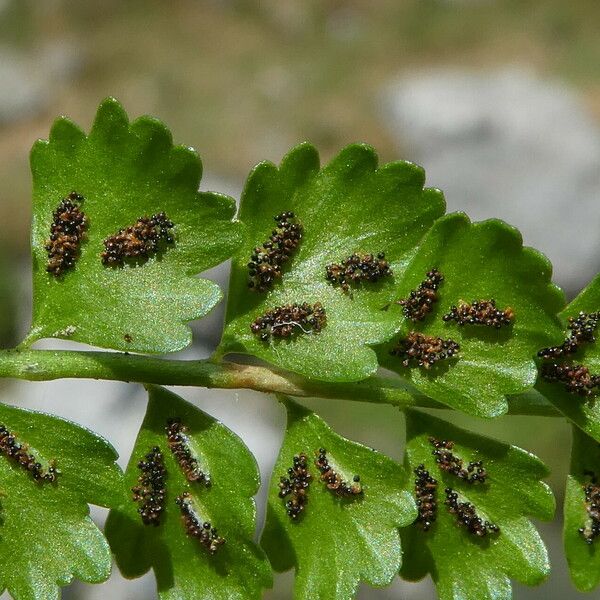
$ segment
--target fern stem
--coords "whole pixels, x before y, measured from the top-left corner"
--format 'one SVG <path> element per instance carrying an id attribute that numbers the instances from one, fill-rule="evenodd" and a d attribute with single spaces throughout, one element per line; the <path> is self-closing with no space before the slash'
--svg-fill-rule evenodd
<path id="1" fill-rule="evenodd" d="M 224 362 L 217 364 L 208 360 L 172 360 L 148 356 L 109 352 L 53 350 L 1 350 L 0 355 L 0 378 L 13 378 L 34 381 L 42 381 L 66 378 L 86 378 L 90 379 L 227 389 L 249 389 L 269 393 L 278 393 L 301 397 L 315 397 L 384 403 L 400 407 L 448 408 L 420 394 L 400 378 L 373 376 L 363 381 L 354 383 L 335 383 L 309 380 L 294 374 L 260 366 Z M 560 416 L 557 410 L 553 407 L 539 394 L 533 392 L 510 398 L 509 414 L 548 416 Z"/>

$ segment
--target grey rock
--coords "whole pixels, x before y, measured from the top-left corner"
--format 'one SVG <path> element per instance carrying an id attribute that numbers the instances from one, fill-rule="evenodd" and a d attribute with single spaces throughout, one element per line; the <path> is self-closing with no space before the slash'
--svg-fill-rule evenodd
<path id="1" fill-rule="evenodd" d="M 44 45 L 34 53 L 18 52 L 7 46 L 0 46 L 0 125 L 6 125 L 24 119 L 34 117 L 51 104 L 59 90 L 57 84 L 72 79 L 78 71 L 82 63 L 82 53 L 67 41 L 58 41 Z"/>
<path id="2" fill-rule="evenodd" d="M 600 127 L 586 111 L 577 95 L 563 84 L 542 79 L 531 72 L 517 69 L 506 69 L 495 72 L 472 72 L 461 70 L 441 70 L 404 76 L 386 91 L 384 105 L 400 146 L 406 151 L 406 143 L 410 144 L 409 156 L 423 165 L 427 172 L 428 184 L 441 188 L 445 193 L 449 211 L 464 210 L 475 220 L 497 217 L 519 227 L 526 243 L 543 251 L 554 264 L 556 281 L 571 293 L 576 293 L 599 269 L 600 237 L 597 232 L 600 224 L 600 212 L 597 208 L 600 197 Z"/>

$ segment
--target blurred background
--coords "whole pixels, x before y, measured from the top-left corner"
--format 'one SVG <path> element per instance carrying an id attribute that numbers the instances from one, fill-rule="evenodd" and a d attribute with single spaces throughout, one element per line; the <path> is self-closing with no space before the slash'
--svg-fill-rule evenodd
<path id="1" fill-rule="evenodd" d="M 364 141 L 376 146 L 382 162 L 404 157 L 425 166 L 429 184 L 445 191 L 449 210 L 465 210 L 474 220 L 497 216 L 521 228 L 526 243 L 545 251 L 555 266 L 555 280 L 572 298 L 600 269 L 600 127 L 600 3 L 594 0 L 172 0 L 0 0 L 0 347 L 11 347 L 27 332 L 30 309 L 30 268 L 29 261 L 30 179 L 27 154 L 35 138 L 46 137 L 53 118 L 64 113 L 88 130 L 100 99 L 111 94 L 123 102 L 131 117 L 150 112 L 167 122 L 177 142 L 196 147 L 206 168 L 202 186 L 238 197 L 248 170 L 261 159 L 278 161 L 291 146 L 306 139 L 318 145 L 324 162 L 348 142 Z M 139 386 L 85 381 L 27 383 L 0 381 L 0 400 L 60 414 L 94 429 L 113 441 L 125 466 L 146 406 Z M 282 437 L 285 416 L 273 400 L 257 393 L 176 389 L 240 434 L 258 459 L 265 485 Z M 518 444 L 538 454 L 554 468 L 549 481 L 561 505 L 571 431 L 561 420 L 506 417 L 490 423 L 456 415 L 453 420 Z M 309 401 L 338 431 L 401 459 L 404 441 L 401 415 L 391 408 L 332 401 Z M 549 548 L 554 571 L 547 584 L 531 589 L 515 584 L 516 600 L 581 598 L 570 585 L 561 545 L 559 521 L 540 527 Z M 147 599 L 155 595 L 152 576 L 126 583 L 117 572 L 103 587 L 74 584 L 63 593 L 68 599 Z M 361 587 L 360 599 L 436 599 L 430 579 L 418 584 L 398 582 L 385 591 Z M 194 326 L 197 342 L 180 357 L 207 357 L 218 341 L 223 312 L 221 308 Z M 272 600 L 290 598 L 291 575 L 277 576 L 275 589 L 265 596 Z M 226 286 L 227 270 L 220 266 L 209 276 Z M 92 515 L 101 525 L 106 512 L 95 508 Z M 264 494 L 259 495 L 259 522 L 264 516 Z M 67 346 L 44 342 L 39 347 Z"/>

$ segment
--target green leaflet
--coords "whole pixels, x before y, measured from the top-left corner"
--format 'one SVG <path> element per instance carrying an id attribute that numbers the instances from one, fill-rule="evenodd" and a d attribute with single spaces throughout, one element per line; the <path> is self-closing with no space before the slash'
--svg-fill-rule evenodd
<path id="1" fill-rule="evenodd" d="M 111 569 L 111 556 L 108 543 L 89 517 L 88 503 L 110 507 L 122 502 L 122 474 L 115 462 L 117 455 L 113 448 L 102 438 L 83 428 L 57 417 L 0 404 L 0 423 L 16 435 L 19 442 L 29 444 L 29 451 L 46 467 L 53 458 L 60 473 L 55 483 L 37 483 L 28 472 L 4 455 L 0 457 L 0 590 L 6 589 L 15 600 L 47 600 L 60 598 L 60 587 L 69 584 L 74 577 L 90 583 L 100 583 L 109 577 Z"/>
<path id="2" fill-rule="evenodd" d="M 567 392 L 561 383 L 547 382 L 540 378 L 536 387 L 556 408 L 590 436 L 600 441 L 600 402 L 596 399 L 583 397 Z M 560 313 L 564 329 L 553 338 L 551 345 L 559 345 L 567 335 L 567 317 L 577 317 L 580 311 L 591 312 L 600 311 L 600 274 Z M 596 341 L 595 343 L 583 343 L 576 354 L 552 361 L 547 362 L 561 362 L 565 360 L 570 362 L 582 364 L 588 367 L 593 374 L 600 374 L 600 342 Z"/>
<path id="3" fill-rule="evenodd" d="M 600 582 L 600 538 L 596 538 L 592 545 L 588 545 L 578 530 L 590 523 L 585 503 L 586 499 L 584 487 L 592 481 L 594 473 L 597 478 L 600 474 L 600 444 L 587 436 L 577 428 L 573 427 L 573 442 L 570 473 L 567 479 L 564 507 L 564 546 L 572 581 L 578 589 L 585 592 L 593 590 Z"/>
<path id="4" fill-rule="evenodd" d="M 397 297 L 396 285 L 417 243 L 435 220 L 444 213 L 444 199 L 438 190 L 423 189 L 424 171 L 409 162 L 396 162 L 377 167 L 377 158 L 372 148 L 357 144 L 346 147 L 328 164 L 320 169 L 317 151 L 309 143 L 293 148 L 278 167 L 266 161 L 258 165 L 248 179 L 242 198 L 240 218 L 248 227 L 249 234 L 245 243 L 234 257 L 228 297 L 227 322 L 220 349 L 220 353 L 237 352 L 252 354 L 280 367 L 317 379 L 331 381 L 351 381 L 365 378 L 377 369 L 377 358 L 370 346 L 389 340 L 399 327 L 397 315 L 382 309 Z M 254 248 L 266 241 L 275 225 L 272 217 L 285 211 L 294 211 L 303 226 L 303 238 L 299 247 L 283 270 L 283 276 L 270 291 L 259 293 L 248 289 L 248 262 Z M 320 334 L 307 335 L 299 333 L 290 340 L 262 341 L 250 331 L 251 323 L 268 310 L 287 303 L 321 302 L 326 311 L 327 325 Z M 326 265 L 343 260 L 355 252 L 376 254 L 384 251 L 395 276 L 353 287 L 353 295 L 347 294 L 326 280 Z"/>
<path id="5" fill-rule="evenodd" d="M 539 459 L 521 449 L 459 429 L 446 422 L 417 411 L 409 411 L 407 415 L 407 433 L 406 466 L 412 470 L 422 464 L 438 482 L 437 495 L 437 520 L 431 529 L 425 532 L 416 524 L 402 531 L 402 540 L 405 553 L 401 575 L 408 580 L 417 580 L 430 573 L 436 585 L 440 600 L 507 600 L 511 598 L 510 578 L 529 585 L 537 585 L 548 575 L 550 567 L 546 550 L 539 534 L 526 517 L 530 516 L 546 520 L 552 519 L 555 506 L 551 490 L 538 479 L 548 475 L 548 470 Z M 432 453 L 434 449 L 429 440 L 430 436 L 443 440 L 451 440 L 456 443 L 453 453 L 463 459 L 466 465 L 471 461 L 482 460 L 489 476 L 484 484 L 468 484 L 453 475 L 440 470 Z M 476 508 L 478 514 L 500 527 L 500 534 L 478 538 L 457 525 L 455 515 L 449 513 L 444 503 L 447 498 L 443 490 L 448 486 L 460 494 L 459 500 L 471 502 Z"/>
<path id="6" fill-rule="evenodd" d="M 398 528 L 415 520 L 415 508 L 409 493 L 402 490 L 406 485 L 406 474 L 401 466 L 378 452 L 337 435 L 317 415 L 285 398 L 284 402 L 288 412 L 288 421 L 285 438 L 274 468 L 270 487 L 266 523 L 261 542 L 277 572 L 296 568 L 294 597 L 299 600 L 345 600 L 353 597 L 361 580 L 378 587 L 389 584 L 400 566 L 401 550 Z M 308 504 L 296 522 L 286 514 L 285 502 L 291 497 L 279 498 L 279 480 L 292 465 L 294 455 L 306 453 L 312 480 L 308 489 Z M 327 450 L 327 455 L 347 481 L 352 481 L 353 474 L 359 474 L 364 488 L 363 496 L 340 498 L 326 488 L 314 463 L 316 451 L 322 447 Z"/>
<path id="7" fill-rule="evenodd" d="M 106 535 L 116 556 L 118 566 L 126 577 L 138 577 L 152 568 L 156 577 L 159 597 L 165 599 L 247 600 L 260 598 L 264 589 L 272 586 L 271 568 L 263 553 L 252 541 L 255 528 L 255 505 L 252 498 L 257 492 L 260 480 L 256 462 L 240 439 L 220 423 L 174 394 L 153 385 L 149 390 L 148 409 L 137 439 L 125 476 L 125 485 L 129 498 L 119 507 L 111 511 L 106 526 Z M 138 463 L 155 445 L 161 449 L 167 473 L 165 507 L 158 527 L 143 524 L 137 511 L 138 506 L 131 498 L 131 489 L 138 484 Z M 198 482 L 189 483 L 167 444 L 165 426 L 171 418 L 179 418 L 186 427 L 189 445 L 198 456 L 202 469 L 210 474 L 213 485 L 209 488 Z M 188 491 L 200 516 L 217 528 L 226 542 L 215 555 L 210 555 L 198 540 L 187 536 L 182 523 L 180 510 L 175 501 L 176 497 Z"/>
<path id="8" fill-rule="evenodd" d="M 203 316 L 222 298 L 217 284 L 193 276 L 229 258 L 241 241 L 241 225 L 232 221 L 236 205 L 232 199 L 219 194 L 197 192 L 202 169 L 199 157 L 192 149 L 172 144 L 171 134 L 161 122 L 149 117 L 142 117 L 130 123 L 123 109 L 115 99 L 107 99 L 100 105 L 92 130 L 88 136 L 67 118 L 59 118 L 52 127 L 48 141 L 36 141 L 31 153 L 34 201 L 32 239 L 34 282 L 33 326 L 27 341 L 48 337 L 66 338 L 98 346 L 141 352 L 158 353 L 177 351 L 190 343 L 191 332 L 186 322 Z M 140 219 L 163 211 L 173 221 L 175 240 L 146 261 L 128 262 L 123 266 L 102 265 L 103 240 Z M 80 206 L 88 218 L 87 238 L 81 243 L 81 254 L 74 267 L 58 278 L 46 271 L 48 256 L 44 245 L 49 238 L 54 209 L 73 190 L 85 197 Z"/>
<path id="9" fill-rule="evenodd" d="M 400 357 L 389 355 L 397 340 L 379 348 L 379 356 L 382 365 L 399 373 L 425 394 L 452 407 L 480 416 L 498 416 L 508 409 L 505 395 L 524 391 L 535 383 L 537 370 L 534 360 L 537 350 L 561 334 L 561 325 L 555 314 L 564 306 L 563 293 L 551 283 L 551 265 L 545 257 L 531 248 L 523 247 L 521 237 L 517 230 L 496 219 L 472 224 L 464 214 L 451 214 L 437 221 L 423 240 L 416 254 L 399 282 L 398 293 L 400 298 L 407 297 L 419 284 L 432 267 L 438 268 L 445 278 L 438 290 L 438 299 L 431 313 L 422 321 L 414 323 L 403 317 L 402 306 L 394 305 L 388 310 L 402 323 L 402 337 L 412 330 L 457 341 L 461 346 L 458 357 L 439 362 L 430 369 L 402 366 Z M 454 321 L 444 322 L 441 317 L 462 300 L 467 301 L 496 299 L 497 308 L 512 307 L 516 316 L 512 325 L 498 329 L 477 325 L 458 325 Z"/>

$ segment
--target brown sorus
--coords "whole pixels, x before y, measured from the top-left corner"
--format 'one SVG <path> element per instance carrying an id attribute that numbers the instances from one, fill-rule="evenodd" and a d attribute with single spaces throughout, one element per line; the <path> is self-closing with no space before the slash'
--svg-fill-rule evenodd
<path id="1" fill-rule="evenodd" d="M 378 281 L 384 277 L 391 276 L 392 272 L 389 263 L 385 258 L 385 253 L 381 252 L 375 256 L 372 254 L 354 253 L 339 263 L 332 263 L 326 266 L 326 277 L 332 284 L 340 286 L 344 293 L 349 293 L 350 289 L 350 284 L 357 284 L 363 282 L 369 282 L 373 283 Z"/>
<path id="2" fill-rule="evenodd" d="M 115 234 L 107 238 L 103 242 L 105 249 L 100 255 L 104 265 L 123 265 L 127 259 L 137 259 L 146 260 L 159 250 L 161 241 L 171 245 L 174 241 L 172 230 L 175 224 L 162 212 L 149 217 L 145 216 L 141 217 L 132 225 L 119 231 Z"/>
<path id="3" fill-rule="evenodd" d="M 334 469 L 329 463 L 327 456 L 327 452 L 325 448 L 320 448 L 316 454 L 315 465 L 318 469 L 321 475 L 320 476 L 321 481 L 325 483 L 327 488 L 338 496 L 345 497 L 359 496 L 363 494 L 363 490 L 359 475 L 354 475 L 352 482 L 345 481 Z"/>
<path id="4" fill-rule="evenodd" d="M 496 525 L 478 516 L 476 509 L 470 502 L 458 502 L 458 495 L 452 488 L 445 488 L 446 499 L 445 503 L 450 513 L 455 515 L 458 525 L 467 529 L 469 533 L 478 537 L 484 537 L 492 533 L 496 534 L 500 532 L 500 528 Z"/>
<path id="5" fill-rule="evenodd" d="M 144 524 L 156 526 L 160 525 L 160 518 L 165 507 L 166 487 L 165 489 L 166 472 L 163 455 L 159 447 L 155 446 L 151 450 L 142 460 L 138 462 L 138 468 L 140 472 L 138 479 L 138 484 L 132 488 L 133 496 L 133 500 L 139 504 L 138 512 Z"/>
<path id="6" fill-rule="evenodd" d="M 304 510 L 308 501 L 307 493 L 312 477 L 308 470 L 308 460 L 306 454 L 302 453 L 294 456 L 292 467 L 288 468 L 287 477 L 281 477 L 278 485 L 279 489 L 278 495 L 281 499 L 285 499 L 290 496 L 285 503 L 286 512 L 292 520 L 297 520 Z"/>
<path id="7" fill-rule="evenodd" d="M 426 275 L 426 279 L 422 281 L 416 289 L 411 291 L 408 297 L 397 301 L 403 308 L 403 312 L 406 318 L 414 322 L 423 320 L 433 309 L 433 305 L 438 299 L 437 291 L 441 283 L 444 279 L 443 275 L 434 267 Z"/>
<path id="8" fill-rule="evenodd" d="M 271 336 L 279 338 L 289 338 L 294 333 L 319 333 L 327 323 L 324 307 L 318 302 L 312 305 L 308 303 L 296 304 L 289 304 L 274 308 L 255 320 L 251 325 L 251 331 L 263 341 L 268 340 Z"/>
<path id="9" fill-rule="evenodd" d="M 60 472 L 56 467 L 55 460 L 49 460 L 47 468 L 44 468 L 36 456 L 31 453 L 28 444 L 19 442 L 15 433 L 11 432 L 5 425 L 0 424 L 0 453 L 29 473 L 34 480 L 40 483 L 52 483 L 56 482 Z"/>
<path id="10" fill-rule="evenodd" d="M 390 353 L 401 358 L 403 366 L 408 367 L 413 363 L 416 362 L 418 366 L 428 369 L 440 360 L 444 360 L 455 356 L 460 350 L 459 344 L 450 339 L 445 340 L 439 337 L 426 335 L 415 331 L 410 331 L 406 338 L 400 340 Z"/>
<path id="11" fill-rule="evenodd" d="M 600 318 L 600 312 L 596 312 L 586 313 L 582 311 L 575 317 L 568 317 L 568 329 L 572 332 L 569 334 L 579 342 L 594 342 L 596 339 L 595 334 Z"/>
<path id="12" fill-rule="evenodd" d="M 581 535 L 587 544 L 591 545 L 600 534 L 600 485 L 598 485 L 595 475 L 592 474 L 592 481 L 584 485 L 585 501 L 585 507 L 588 518 L 586 524 L 578 530 Z"/>
<path id="13" fill-rule="evenodd" d="M 168 420 L 165 430 L 169 447 L 188 481 L 203 483 L 206 487 L 210 487 L 211 483 L 211 479 L 209 475 L 200 469 L 197 458 L 194 456 L 189 444 L 189 440 L 187 434 L 187 428 L 178 417 Z"/>
<path id="14" fill-rule="evenodd" d="M 293 253 L 299 245 L 302 238 L 303 228 L 293 212 L 287 211 L 273 217 L 278 226 L 273 230 L 268 240 L 260 246 L 255 247 L 247 265 L 249 277 L 248 287 L 257 292 L 263 292 L 271 289 L 276 280 L 281 279 L 283 265 L 289 261 Z"/>
<path id="15" fill-rule="evenodd" d="M 582 311 L 575 317 L 569 317 L 568 322 L 569 336 L 558 346 L 543 348 L 538 352 L 538 356 L 544 359 L 549 359 L 558 358 L 576 353 L 582 343 L 595 341 L 595 334 L 600 318 L 600 313 L 596 312 L 586 313 Z"/>
<path id="16" fill-rule="evenodd" d="M 181 520 L 187 535 L 198 540 L 205 549 L 212 555 L 216 553 L 226 540 L 218 535 L 217 529 L 213 527 L 210 522 L 203 522 L 199 517 L 194 507 L 189 493 L 186 492 L 176 497 L 175 502 L 179 506 L 181 513 Z"/>
<path id="17" fill-rule="evenodd" d="M 485 483 L 487 476 L 482 460 L 469 462 L 466 468 L 462 459 L 454 455 L 452 451 L 455 443 L 449 440 L 439 440 L 433 437 L 429 437 L 429 442 L 434 448 L 432 453 L 436 458 L 436 462 L 440 469 L 455 476 L 469 484 L 481 483 Z"/>
<path id="18" fill-rule="evenodd" d="M 458 306 L 452 306 L 449 312 L 442 317 L 443 321 L 456 321 L 458 325 L 462 326 L 467 325 L 480 325 L 500 329 L 501 327 L 511 325 L 514 320 L 514 312 L 512 308 L 508 307 L 502 310 L 496 307 L 496 303 L 494 299 L 488 300 L 473 300 L 470 304 L 463 301 L 459 302 Z"/>
<path id="19" fill-rule="evenodd" d="M 422 463 L 414 470 L 414 474 L 418 477 L 415 480 L 415 492 L 418 514 L 416 522 L 424 531 L 428 531 L 437 519 L 437 503 L 436 496 L 438 483 L 425 468 Z"/>
<path id="20" fill-rule="evenodd" d="M 46 271 L 57 277 L 63 275 L 65 271 L 73 268 L 80 254 L 80 245 L 85 236 L 88 225 L 88 221 L 86 216 L 79 206 L 84 200 L 83 196 L 74 191 L 63 199 L 53 213 L 53 219 L 50 230 L 50 237 L 46 242 L 45 247 L 48 257 Z"/>
<path id="21" fill-rule="evenodd" d="M 600 383 L 600 376 L 591 374 L 588 368 L 581 364 L 561 363 L 544 363 L 541 369 L 541 376 L 546 380 L 552 382 L 562 382 L 566 391 L 570 393 L 590 398 Z"/>

